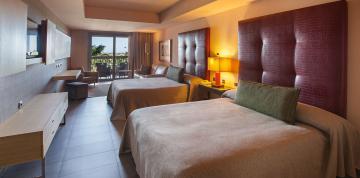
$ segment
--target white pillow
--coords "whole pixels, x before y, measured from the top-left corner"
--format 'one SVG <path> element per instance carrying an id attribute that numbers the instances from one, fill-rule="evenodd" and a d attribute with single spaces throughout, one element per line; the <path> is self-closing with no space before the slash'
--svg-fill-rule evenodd
<path id="1" fill-rule="evenodd" d="M 237 89 L 232 89 L 230 90 L 229 90 L 223 93 L 221 97 L 224 98 L 229 98 L 235 100 L 236 94 Z"/>

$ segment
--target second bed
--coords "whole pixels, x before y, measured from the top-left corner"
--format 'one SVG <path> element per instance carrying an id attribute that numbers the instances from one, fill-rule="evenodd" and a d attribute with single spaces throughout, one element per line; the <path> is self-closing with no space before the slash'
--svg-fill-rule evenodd
<path id="1" fill-rule="evenodd" d="M 197 86 L 202 79 L 206 79 L 207 75 L 207 58 L 209 55 L 209 28 L 206 28 L 182 33 L 178 34 L 178 44 L 184 48 L 179 48 L 178 65 L 183 68 L 185 73 L 184 78 L 184 82 L 178 82 L 165 77 L 148 78 L 138 79 L 129 79 L 113 81 L 109 89 L 107 98 L 113 109 L 111 120 L 126 120 L 128 116 L 133 110 L 146 107 L 191 101 L 197 100 Z"/>

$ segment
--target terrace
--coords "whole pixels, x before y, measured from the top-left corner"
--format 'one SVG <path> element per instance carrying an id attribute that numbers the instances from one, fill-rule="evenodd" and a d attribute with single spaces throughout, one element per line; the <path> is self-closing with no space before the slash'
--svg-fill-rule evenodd
<path id="1" fill-rule="evenodd" d="M 128 59 L 128 55 L 126 54 L 118 54 L 114 57 L 109 55 L 91 56 L 90 63 L 91 71 L 95 71 L 99 72 L 99 79 L 103 81 L 105 80 L 122 79 L 130 78 L 131 74 L 131 70 L 129 70 Z"/>

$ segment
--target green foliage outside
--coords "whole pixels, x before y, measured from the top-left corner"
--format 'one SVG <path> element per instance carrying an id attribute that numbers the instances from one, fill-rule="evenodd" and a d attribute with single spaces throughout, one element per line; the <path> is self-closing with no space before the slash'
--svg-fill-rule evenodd
<path id="1" fill-rule="evenodd" d="M 97 45 L 99 46 L 93 45 L 92 48 L 92 56 L 99 56 L 103 54 L 103 49 L 104 51 L 105 47 L 104 45 Z"/>
<path id="2" fill-rule="evenodd" d="M 92 46 L 92 47 L 91 67 L 91 71 L 96 71 L 96 63 L 106 63 L 107 65 L 108 66 L 112 68 L 113 64 L 112 60 L 113 58 L 112 54 L 107 53 L 103 53 L 105 47 L 104 45 Z M 127 52 L 125 53 L 117 53 L 115 57 L 115 65 L 118 66 L 123 63 L 128 63 L 128 54 Z"/>

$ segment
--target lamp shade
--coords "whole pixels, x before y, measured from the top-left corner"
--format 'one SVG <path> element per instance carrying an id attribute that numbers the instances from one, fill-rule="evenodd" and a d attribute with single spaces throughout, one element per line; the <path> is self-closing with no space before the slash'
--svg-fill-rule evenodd
<path id="1" fill-rule="evenodd" d="M 209 71 L 220 72 L 231 72 L 231 60 L 230 58 L 216 57 L 208 57 L 208 69 Z"/>
<path id="2" fill-rule="evenodd" d="M 208 69 L 209 71 L 213 71 L 218 72 L 219 70 L 219 61 L 218 57 L 208 57 Z"/>

